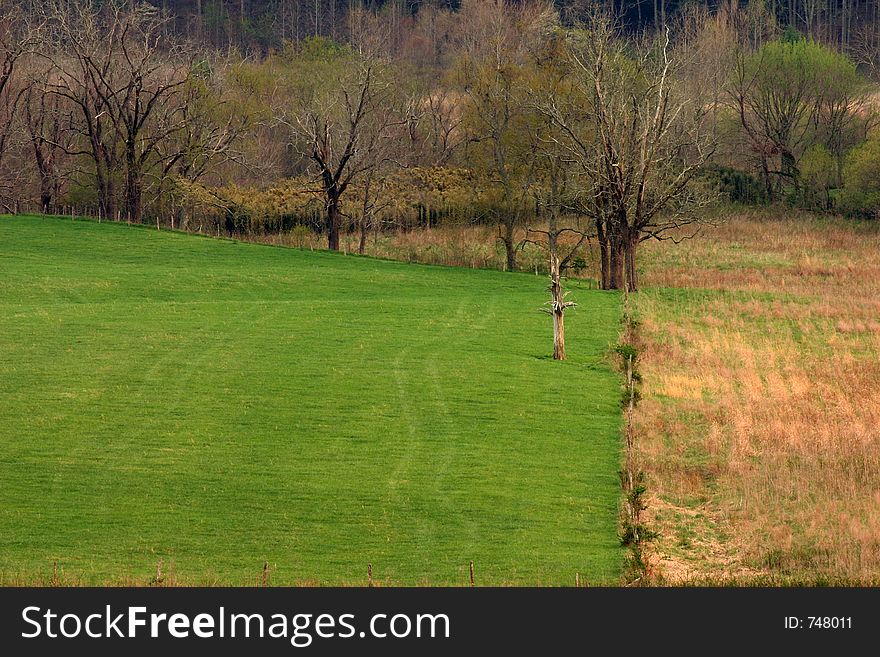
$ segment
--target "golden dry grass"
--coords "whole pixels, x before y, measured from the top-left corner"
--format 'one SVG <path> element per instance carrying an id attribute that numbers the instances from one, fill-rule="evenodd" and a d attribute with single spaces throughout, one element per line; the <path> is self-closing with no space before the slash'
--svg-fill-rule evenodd
<path id="1" fill-rule="evenodd" d="M 504 269 L 506 265 L 505 251 L 499 236 L 498 228 L 490 225 L 466 225 L 442 226 L 428 229 L 422 228 L 406 231 L 371 232 L 366 243 L 365 255 L 416 263 L 486 269 Z M 235 236 L 243 240 L 302 248 L 327 249 L 326 236 L 308 231 L 296 229 L 288 233 L 276 234 Z M 546 254 L 539 248 L 531 244 L 527 244 L 518 250 L 518 262 L 521 269 L 546 274 Z M 358 251 L 359 235 L 354 232 L 340 234 L 340 250 L 350 254 Z M 517 231 L 517 239 L 522 239 L 526 234 L 523 228 Z"/>
<path id="2" fill-rule="evenodd" d="M 759 213 L 741 213 L 694 240 L 677 245 L 652 245 L 643 252 L 643 290 L 634 297 L 643 341 L 643 399 L 636 416 L 641 464 L 648 474 L 653 528 L 661 533 L 653 554 L 653 574 L 663 581 L 735 577 L 740 581 L 769 576 L 875 582 L 880 578 L 880 227 L 843 221 L 825 221 L 805 216 L 771 219 Z"/>

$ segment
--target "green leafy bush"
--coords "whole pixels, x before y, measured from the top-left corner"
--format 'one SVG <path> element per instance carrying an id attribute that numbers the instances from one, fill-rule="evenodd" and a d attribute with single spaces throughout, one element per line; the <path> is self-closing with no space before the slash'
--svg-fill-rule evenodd
<path id="1" fill-rule="evenodd" d="M 872 138 L 854 149 L 847 156 L 844 171 L 845 186 L 839 195 L 839 209 L 847 215 L 873 219 L 880 217 L 880 139 Z"/>
<path id="2" fill-rule="evenodd" d="M 837 165 L 831 152 L 822 144 L 816 144 L 805 153 L 800 162 L 800 171 L 802 187 L 799 191 L 798 204 L 813 209 L 828 211 L 832 210 L 832 199 L 831 190 L 836 187 Z"/>

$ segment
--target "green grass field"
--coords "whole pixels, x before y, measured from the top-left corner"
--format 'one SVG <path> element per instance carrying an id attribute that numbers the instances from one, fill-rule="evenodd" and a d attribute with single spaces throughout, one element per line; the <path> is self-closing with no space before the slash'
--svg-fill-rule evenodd
<path id="1" fill-rule="evenodd" d="M 364 584 L 369 561 L 379 582 L 402 584 L 467 584 L 469 560 L 475 561 L 478 584 L 573 584 L 576 571 L 593 582 L 616 582 L 624 556 L 617 537 L 620 388 L 607 352 L 620 330 L 618 296 L 574 286 L 578 307 L 567 318 L 568 362 L 552 362 L 550 319 L 537 311 L 545 299 L 546 280 L 532 275 L 413 265 L 327 253 L 269 247 L 104 223 L 35 217 L 0 218 L 0 583 L 48 580 L 55 561 L 64 578 L 81 583 L 148 582 L 161 559 L 163 572 L 183 583 L 253 584 L 268 560 L 272 583 Z"/>

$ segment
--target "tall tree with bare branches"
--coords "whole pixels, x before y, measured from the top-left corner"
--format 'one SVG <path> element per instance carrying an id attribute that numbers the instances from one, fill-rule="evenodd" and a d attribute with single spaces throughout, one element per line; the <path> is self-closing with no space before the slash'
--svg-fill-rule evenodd
<path id="1" fill-rule="evenodd" d="M 707 125 L 708 104 L 701 99 L 679 93 L 673 74 L 678 63 L 671 56 L 668 34 L 644 46 L 627 40 L 611 18 L 597 11 L 588 23 L 568 34 L 566 54 L 573 92 L 565 99 L 550 97 L 538 107 L 559 129 L 558 143 L 581 168 L 579 197 L 580 209 L 594 220 L 600 249 L 602 286 L 606 289 L 638 288 L 636 256 L 638 244 L 649 239 L 681 239 L 676 229 L 699 223 L 702 196 L 693 179 L 712 154 L 717 140 Z"/>
<path id="2" fill-rule="evenodd" d="M 51 28 L 43 52 L 52 64 L 49 90 L 75 107 L 77 116 L 71 116 L 71 124 L 79 131 L 84 147 L 70 151 L 71 155 L 84 155 L 91 158 L 99 194 L 99 205 L 104 214 L 113 216 L 117 207 L 116 189 L 119 169 L 122 175 L 124 214 L 129 221 L 141 222 L 143 191 L 147 173 L 156 160 L 161 143 L 185 127 L 180 110 L 186 98 L 181 92 L 190 75 L 191 59 L 177 42 L 167 40 L 163 27 L 166 19 L 154 8 L 147 5 L 121 6 L 86 0 L 74 14 L 61 0 L 51 0 L 48 4 L 48 23 Z"/>
<path id="3" fill-rule="evenodd" d="M 573 103 L 579 104 L 580 100 L 573 92 L 573 88 L 560 31 L 536 44 L 535 55 L 527 81 L 528 97 L 525 107 L 531 116 L 528 125 L 528 139 L 533 145 L 535 156 L 535 177 L 530 192 L 535 202 L 534 223 L 527 226 L 525 242 L 540 246 L 547 253 L 549 277 L 549 299 L 542 310 L 551 316 L 553 324 L 553 359 L 566 360 L 565 333 L 565 312 L 578 304 L 569 299 L 564 283 L 564 275 L 587 242 L 596 235 L 591 220 L 581 210 L 577 195 L 581 182 L 582 168 L 572 155 L 565 140 L 566 136 L 559 123 L 548 110 L 546 99 L 553 98 L 557 107 L 567 106 L 570 110 Z M 569 111 L 566 116 L 574 117 Z"/>
<path id="4" fill-rule="evenodd" d="M 24 14 L 20 9 L 5 7 L 0 11 L 0 192 L 4 196 L 18 186 L 17 182 L 20 176 L 20 166 L 7 166 L 12 147 L 20 133 L 19 112 L 27 86 L 17 74 L 24 56 L 35 44 L 36 27 Z M 2 203 L 6 210 L 12 212 L 16 210 L 16 203 L 7 203 L 5 198 Z"/>
<path id="5" fill-rule="evenodd" d="M 48 93 L 45 79 L 33 79 L 28 82 L 22 103 L 21 115 L 28 145 L 33 157 L 39 183 L 39 196 L 41 213 L 50 213 L 55 209 L 67 173 L 65 165 L 66 154 L 73 146 L 72 138 L 73 134 L 70 125 L 65 119 L 66 112 L 63 99 L 57 95 Z"/>
<path id="6" fill-rule="evenodd" d="M 352 183 L 379 167 L 390 157 L 388 151 L 393 131 L 406 128 L 407 118 L 401 115 L 401 108 L 390 69 L 380 57 L 369 52 L 358 52 L 330 41 L 318 38 L 306 40 L 285 69 L 291 102 L 276 109 L 278 121 L 289 129 L 292 146 L 310 166 L 315 175 L 325 206 L 325 225 L 329 249 L 340 249 L 340 232 L 343 221 L 341 200 Z"/>

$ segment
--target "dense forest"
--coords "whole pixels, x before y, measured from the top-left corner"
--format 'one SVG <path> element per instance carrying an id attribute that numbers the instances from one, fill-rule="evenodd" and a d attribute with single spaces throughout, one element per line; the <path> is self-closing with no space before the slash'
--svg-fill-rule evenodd
<path id="1" fill-rule="evenodd" d="M 354 8 L 386 13 L 396 26 L 396 41 L 402 43 L 421 12 L 458 11 L 463 0 L 150 0 L 152 4 L 174 16 L 176 29 L 186 34 L 197 35 L 219 46 L 234 44 L 245 47 L 269 48 L 276 47 L 288 39 L 296 40 L 318 35 L 342 38 L 348 31 L 348 16 Z M 807 36 L 844 47 L 861 47 L 868 36 L 864 26 L 877 20 L 879 3 L 874 0 L 758 0 L 755 5 L 779 26 L 795 28 Z M 715 12 L 726 0 L 602 0 L 598 3 L 579 0 L 555 0 L 554 4 L 567 21 L 573 22 L 583 18 L 589 6 L 599 4 L 620 18 L 623 25 L 630 31 L 663 28 L 674 23 L 680 14 L 704 8 Z M 740 0 L 739 5 L 747 5 L 750 0 Z"/>
<path id="2" fill-rule="evenodd" d="M 506 269 L 518 269 L 523 249 L 537 247 L 548 253 L 551 276 L 575 266 L 586 243 L 597 243 L 602 287 L 637 287 L 636 251 L 641 242 L 694 230 L 714 202 L 788 205 L 871 218 L 880 210 L 880 140 L 875 133 L 875 85 L 879 51 L 873 2 L 629 3 L 468 0 L 461 2 L 212 1 L 114 2 L 106 0 L 45 0 L 6 8 L 0 27 L 0 198 L 5 210 L 74 213 L 187 230 L 242 235 L 319 233 L 331 249 L 340 249 L 341 236 L 357 234 L 359 252 L 376 233 L 445 223 L 496 226 Z"/>

